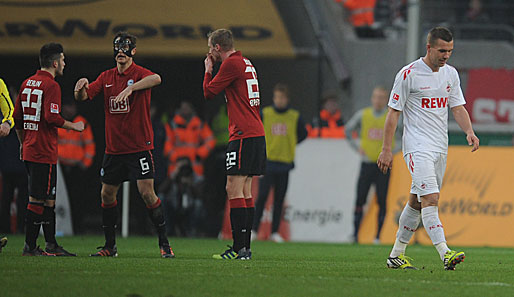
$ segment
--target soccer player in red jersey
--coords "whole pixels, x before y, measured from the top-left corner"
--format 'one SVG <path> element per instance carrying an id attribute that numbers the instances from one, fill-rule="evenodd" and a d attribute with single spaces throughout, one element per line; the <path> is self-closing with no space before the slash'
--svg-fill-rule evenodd
<path id="1" fill-rule="evenodd" d="M 221 254 L 212 255 L 216 259 L 251 259 L 250 239 L 255 210 L 251 190 L 252 177 L 263 174 L 265 169 L 266 155 L 265 133 L 259 112 L 260 106 L 260 100 L 258 83 L 256 71 L 249 59 L 242 56 L 241 52 L 234 49 L 232 31 L 224 29 L 218 29 L 208 35 L 209 52 L 204 62 L 205 66 L 205 73 L 203 85 L 204 97 L 209 99 L 225 90 L 226 101 L 229 120 L 229 142 L 226 153 L 227 193 L 230 209 L 230 217 L 233 239 L 233 246 Z M 222 63 L 216 76 L 212 78 L 213 65 L 216 61 Z"/>
<path id="2" fill-rule="evenodd" d="M 101 195 L 103 214 L 103 227 L 106 241 L 104 246 L 96 253 L 90 256 L 117 256 L 117 248 L 115 242 L 115 231 L 119 214 L 117 206 L 116 194 L 122 182 L 131 179 L 136 179 L 139 192 L 147 207 L 151 219 L 158 233 L 161 256 L 165 258 L 173 258 L 174 254 L 166 236 L 166 231 L 161 201 L 156 195 L 154 189 L 154 165 L 152 153 L 154 146 L 153 141 L 154 137 L 150 117 L 151 88 L 160 84 L 161 80 L 160 76 L 145 68 L 135 64 L 133 58 L 136 52 L 136 36 L 124 32 L 118 32 L 113 39 L 114 56 L 116 67 L 102 72 L 94 82 L 90 83 L 87 78 L 82 78 L 77 81 L 75 88 L 75 99 L 82 101 L 94 98 L 98 93 L 103 93 L 105 114 L 106 138 L 106 147 L 101 171 L 102 183 Z"/>
<path id="3" fill-rule="evenodd" d="M 40 50 L 40 63 L 41 69 L 22 83 L 15 105 L 14 115 L 16 131 L 19 139 L 21 156 L 26 166 L 29 178 L 29 201 L 26 214 L 26 236 L 23 256 L 40 256 L 44 255 L 57 256 L 75 256 L 58 245 L 55 236 L 56 167 L 58 147 L 57 143 L 58 137 L 57 128 L 69 129 L 81 132 L 84 128 L 84 122 L 73 123 L 65 120 L 60 116 L 61 96 L 61 90 L 59 84 L 54 80 L 55 76 L 62 76 L 65 64 L 62 44 L 50 43 L 44 45 Z M 36 246 L 37 238 L 42 224 L 46 243 L 45 251 Z"/>

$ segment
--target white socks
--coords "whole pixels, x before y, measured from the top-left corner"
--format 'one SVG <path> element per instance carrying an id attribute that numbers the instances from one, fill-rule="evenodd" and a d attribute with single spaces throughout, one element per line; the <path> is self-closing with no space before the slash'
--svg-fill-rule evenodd
<path id="1" fill-rule="evenodd" d="M 440 255 L 441 259 L 443 259 L 444 255 L 449 249 L 446 243 L 443 226 L 439 218 L 438 213 L 438 206 L 430 206 L 428 207 L 422 208 L 421 213 L 423 224 L 427 233 L 429 236 Z"/>
<path id="2" fill-rule="evenodd" d="M 407 245 L 415 231 L 419 225 L 421 217 L 421 212 L 409 206 L 408 202 L 400 215 L 399 222 L 399 228 L 397 232 L 396 240 L 392 250 L 389 257 L 396 257 L 400 255 L 405 253 Z"/>

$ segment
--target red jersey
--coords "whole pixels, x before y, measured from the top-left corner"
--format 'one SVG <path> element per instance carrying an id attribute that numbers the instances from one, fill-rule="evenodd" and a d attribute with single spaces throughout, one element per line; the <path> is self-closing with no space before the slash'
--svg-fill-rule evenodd
<path id="1" fill-rule="evenodd" d="M 58 148 L 57 142 L 58 140 L 57 128 L 64 126 L 65 120 L 60 116 L 61 94 L 61 90 L 59 85 L 54 79 L 53 75 L 46 71 L 38 70 L 35 75 L 31 76 L 22 83 L 15 105 L 14 116 L 16 127 L 24 130 L 23 149 L 23 160 L 40 163 L 53 164 L 57 164 Z"/>
<path id="2" fill-rule="evenodd" d="M 154 148 L 153 139 L 153 131 L 150 116 L 151 88 L 135 91 L 125 100 L 119 103 L 115 103 L 114 100 L 125 88 L 154 73 L 147 69 L 138 65 L 133 62 L 131 66 L 121 74 L 116 67 L 103 72 L 99 76 L 96 80 L 89 85 L 87 93 L 90 100 L 102 91 L 104 98 L 105 122 L 105 130 L 106 146 L 105 153 L 110 154 L 125 154 L 151 150 Z"/>
<path id="3" fill-rule="evenodd" d="M 236 51 L 229 56 L 222 64 L 216 76 L 212 80 L 212 74 L 205 73 L 203 85 L 204 97 L 209 99 L 225 90 L 225 96 L 227 104 L 227 111 L 229 119 L 229 129 L 230 141 L 244 138 L 264 136 L 265 134 L 259 112 L 260 106 L 260 99 L 257 75 L 255 69 L 248 58 L 243 57 L 240 51 Z"/>

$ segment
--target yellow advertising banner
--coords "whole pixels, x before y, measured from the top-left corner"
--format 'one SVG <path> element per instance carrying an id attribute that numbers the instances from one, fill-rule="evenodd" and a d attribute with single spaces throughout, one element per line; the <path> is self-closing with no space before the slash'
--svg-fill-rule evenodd
<path id="1" fill-rule="evenodd" d="M 112 55 L 112 38 L 117 31 L 128 31 L 138 37 L 138 55 L 177 56 L 203 56 L 208 51 L 206 36 L 207 32 L 220 28 L 230 28 L 234 35 L 236 49 L 242 50 L 245 56 L 293 57 L 293 50 L 290 40 L 280 16 L 271 0 L 229 0 L 217 1 L 195 0 L 154 0 L 150 1 L 132 0 L 0 0 L 0 54 L 37 54 L 42 44 L 53 41 L 62 43 L 66 53 L 90 55 Z"/>
<path id="2" fill-rule="evenodd" d="M 471 153 L 469 147 L 455 146 L 448 149 L 447 167 L 440 194 L 439 207 L 440 218 L 443 224 L 447 241 L 450 246 L 481 246 L 514 247 L 514 229 L 510 227 L 514 222 L 514 149 L 510 147 L 481 147 L 476 153 Z M 393 168 L 389 185 L 386 220 L 383 227 L 380 238 L 381 242 L 393 244 L 398 227 L 398 218 L 408 199 L 411 182 L 410 174 L 401 155 L 397 154 L 394 159 Z M 376 232 L 376 221 L 377 207 L 372 205 L 363 221 L 360 231 L 360 242 L 371 243 Z M 433 244 L 421 224 L 411 242 L 416 241 L 422 244 Z"/>

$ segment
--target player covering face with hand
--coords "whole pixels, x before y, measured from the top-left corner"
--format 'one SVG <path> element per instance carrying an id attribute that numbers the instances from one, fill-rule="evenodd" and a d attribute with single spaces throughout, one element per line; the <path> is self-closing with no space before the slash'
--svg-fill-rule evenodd
<path id="1" fill-rule="evenodd" d="M 77 81 L 75 88 L 75 99 L 80 100 L 91 100 L 98 94 L 103 93 L 105 115 L 106 137 L 106 147 L 101 172 L 102 184 L 101 197 L 102 201 L 103 227 L 106 241 L 102 248 L 90 256 L 117 256 L 117 250 L 115 235 L 119 214 L 116 197 L 121 183 L 127 180 L 136 180 L 139 192 L 146 205 L 150 218 L 157 231 L 161 257 L 173 259 L 174 255 L 165 233 L 165 225 L 161 201 L 156 195 L 154 190 L 153 133 L 150 114 L 151 88 L 160 84 L 161 80 L 160 76 L 145 68 L 135 64 L 133 57 L 136 52 L 136 37 L 126 32 L 118 32 L 113 40 L 113 50 L 116 67 L 102 72 L 94 82 L 90 83 L 87 78 L 82 78 Z"/>
<path id="2" fill-rule="evenodd" d="M 266 157 L 266 148 L 263 125 L 259 114 L 260 102 L 259 89 L 256 71 L 250 60 L 242 56 L 241 52 L 234 49 L 232 31 L 224 29 L 219 29 L 208 34 L 208 41 L 209 53 L 204 61 L 205 69 L 203 87 L 205 99 L 210 99 L 224 90 L 229 120 L 229 142 L 226 154 L 227 194 L 229 201 L 233 243 L 226 251 L 212 256 L 216 259 L 251 259 L 251 232 L 255 211 L 254 202 L 251 192 L 252 177 L 264 173 Z M 213 64 L 217 62 L 221 62 L 220 69 L 213 79 Z"/>
<path id="3" fill-rule="evenodd" d="M 399 227 L 394 245 L 387 262 L 387 267 L 394 268 L 410 269 L 414 268 L 405 254 L 406 246 L 421 221 L 440 256 L 445 270 L 454 270 L 456 265 L 465 259 L 465 253 L 451 250 L 447 247 L 443 226 L 439 218 L 438 206 L 439 196 L 445 170 L 448 146 L 448 107 L 450 108 L 456 121 L 466 134 L 466 138 L 474 153 L 479 147 L 479 141 L 473 130 L 469 115 L 464 107 L 465 101 L 460 85 L 460 80 L 456 68 L 446 64 L 452 53 L 454 44 L 451 32 L 442 26 L 431 29 L 427 37 L 426 55 L 404 67 L 396 76 L 389 100 L 389 110 L 386 120 L 383 146 L 377 162 L 383 173 L 387 172 L 392 167 L 392 141 L 400 113 L 404 115 L 403 155 L 412 178 L 409 200 L 399 219 Z"/>

